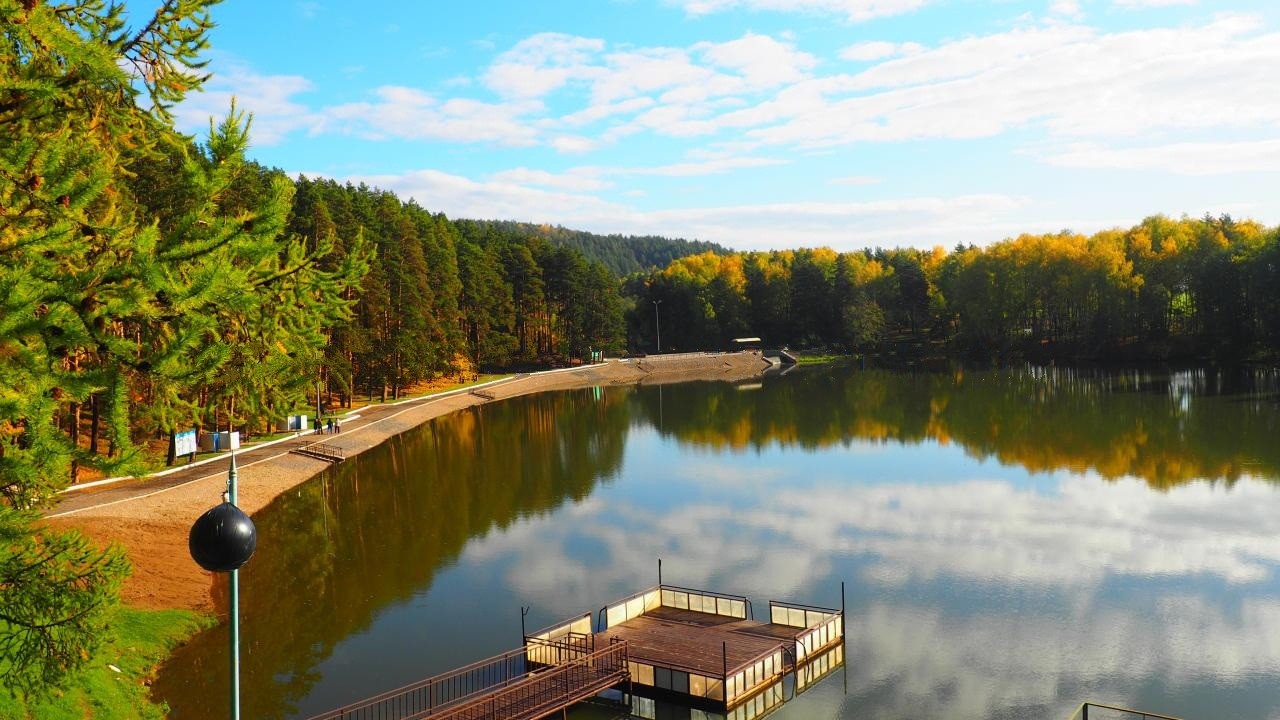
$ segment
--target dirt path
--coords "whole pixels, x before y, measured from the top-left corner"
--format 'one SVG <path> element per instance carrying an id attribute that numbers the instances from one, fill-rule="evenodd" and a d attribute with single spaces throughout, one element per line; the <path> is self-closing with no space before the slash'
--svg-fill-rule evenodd
<path id="1" fill-rule="evenodd" d="M 289 452 L 295 448 L 319 441 L 342 448 L 348 458 L 431 419 L 469 406 L 537 392 L 603 385 L 667 383 L 701 379 L 744 379 L 761 374 L 769 365 L 752 353 L 662 355 L 641 360 L 614 361 L 576 369 L 515 376 L 480 388 L 494 400 L 472 392 L 470 388 L 390 405 L 361 408 L 356 419 L 344 421 L 339 435 L 305 435 L 269 446 L 238 451 L 239 505 L 252 515 L 283 493 L 328 468 L 328 462 Z M 133 562 L 134 572 L 122 591 L 126 603 L 149 608 L 186 608 L 211 611 L 214 576 L 202 570 L 188 557 L 187 534 L 194 519 L 221 500 L 230 459 L 222 459 L 159 477 L 142 478 L 68 493 L 43 521 L 57 528 L 76 528 L 100 542 L 120 542 Z"/>

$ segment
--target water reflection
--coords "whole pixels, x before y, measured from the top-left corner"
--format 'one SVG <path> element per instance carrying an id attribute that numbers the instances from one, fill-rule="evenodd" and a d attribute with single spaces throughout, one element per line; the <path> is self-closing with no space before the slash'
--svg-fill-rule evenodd
<path id="1" fill-rule="evenodd" d="M 1066 718 L 1084 698 L 1222 720 L 1280 716 L 1280 514 L 1276 512 L 1280 454 L 1275 373 L 1102 374 L 1047 370 L 928 375 L 806 368 L 747 392 L 715 383 L 541 394 L 443 418 L 313 482 L 259 514 L 260 552 L 245 572 L 245 709 L 252 717 L 301 717 L 517 645 L 520 605 L 532 605 L 531 626 L 544 625 L 652 584 L 659 556 L 668 582 L 771 598 L 838 606 L 840 581 L 848 581 L 847 683 L 828 681 L 770 710 L 775 717 Z M 225 715 L 225 634 L 213 630 L 183 649 L 162 673 L 155 691 L 182 719 Z"/>
<path id="2" fill-rule="evenodd" d="M 1020 466 L 1032 472 L 1091 469 L 1106 478 L 1141 477 L 1154 487 L 1166 487 L 1196 479 L 1234 481 L 1245 475 L 1274 479 L 1280 476 L 1280 373 L 1272 370 L 1191 370 L 1172 373 L 1090 371 L 1070 369 L 1038 368 L 978 372 L 916 373 L 819 368 L 765 381 L 764 391 L 736 392 L 668 393 L 661 423 L 658 391 L 649 388 L 637 394 L 636 401 L 651 424 L 680 441 L 719 450 L 757 450 L 776 445 L 817 449 L 863 441 L 907 443 L 959 443 L 972 457 Z"/>
<path id="3" fill-rule="evenodd" d="M 356 462 L 346 463 L 269 506 L 255 517 L 260 535 L 258 552 L 242 573 L 242 697 L 247 718 L 291 717 L 321 677 L 316 668 L 340 642 L 366 630 L 382 611 L 410 600 L 423 588 L 431 585 L 436 571 L 454 562 L 469 539 L 589 495 L 594 484 L 615 474 L 621 466 L 628 417 L 621 390 L 596 398 L 586 391 L 535 396 L 519 404 L 496 404 L 460 412 L 397 439 Z M 224 626 L 203 634 L 178 651 L 161 673 L 152 695 L 170 702 L 174 718 L 226 717 L 226 630 Z M 376 687 L 386 688 L 398 678 L 407 682 L 422 674 L 408 663 L 398 669 L 362 668 Z M 405 649 L 387 645 L 378 654 L 390 661 Z M 469 654 L 472 650 L 461 644 L 453 651 Z M 440 669 L 451 663 L 443 656 Z"/>

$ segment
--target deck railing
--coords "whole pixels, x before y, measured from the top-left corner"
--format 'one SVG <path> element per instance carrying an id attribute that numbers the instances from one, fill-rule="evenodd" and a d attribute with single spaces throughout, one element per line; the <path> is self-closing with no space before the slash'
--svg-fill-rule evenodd
<path id="1" fill-rule="evenodd" d="M 475 662 L 467 666 L 377 695 L 314 717 L 310 720 L 384 720 L 417 716 L 435 712 L 478 695 L 511 685 L 526 679 L 532 668 L 528 655 L 530 647 L 544 645 L 543 641 L 527 639 L 525 647 Z"/>
<path id="2" fill-rule="evenodd" d="M 736 705 L 755 694 L 785 674 L 787 668 L 785 655 L 788 650 L 786 644 L 780 644 L 774 648 L 765 651 L 748 661 L 736 667 L 727 669 L 725 680 L 725 703 L 730 706 Z"/>
<path id="3" fill-rule="evenodd" d="M 529 675 L 523 681 L 484 695 L 475 697 L 438 711 L 431 710 L 418 714 L 409 716 L 405 719 L 429 718 L 435 720 L 533 720 L 557 712 L 607 689 L 628 680 L 627 643 L 613 642 L 607 646 L 549 669 Z"/>
<path id="4" fill-rule="evenodd" d="M 795 637 L 796 652 L 795 661 L 798 665 L 844 638 L 843 611 L 828 608 L 775 601 L 770 601 L 770 621 L 775 624 L 801 628 Z"/>
<path id="5" fill-rule="evenodd" d="M 796 690 L 797 694 L 805 692 L 844 665 L 844 644 L 838 644 L 833 647 L 811 658 L 805 663 L 796 666 L 795 670 Z"/>

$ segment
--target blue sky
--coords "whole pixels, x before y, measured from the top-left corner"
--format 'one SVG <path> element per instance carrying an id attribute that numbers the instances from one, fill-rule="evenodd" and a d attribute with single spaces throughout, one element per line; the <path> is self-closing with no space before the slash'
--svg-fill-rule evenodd
<path id="1" fill-rule="evenodd" d="M 622 0 L 456 3 L 430 2 L 229 2 L 216 7 L 209 84 L 178 111 L 182 128 L 198 133 L 235 98 L 255 116 L 253 158 L 286 171 L 379 185 L 452 217 L 516 219 L 609 233 L 657 234 L 711 240 L 739 249 L 985 244 L 1023 232 L 1090 231 L 1134 224 L 1147 215 L 1223 213 L 1280 223 L 1280 9 L 1267 0 L 1041 0 L 1037 2 L 946 0 Z"/>

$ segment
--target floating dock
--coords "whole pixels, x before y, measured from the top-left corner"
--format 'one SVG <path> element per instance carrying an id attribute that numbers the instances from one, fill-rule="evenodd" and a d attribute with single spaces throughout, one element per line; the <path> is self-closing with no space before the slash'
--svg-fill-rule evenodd
<path id="1" fill-rule="evenodd" d="M 593 638 L 596 648 L 602 643 L 626 643 L 630 684 L 641 690 L 682 697 L 703 706 L 727 710 L 759 693 L 784 676 L 844 641 L 844 619 L 842 610 L 774 601 L 769 602 L 767 621 L 756 621 L 750 600 L 743 596 L 660 584 L 601 608 Z M 590 612 L 525 637 L 531 660 L 553 666 L 556 660 L 549 647 L 580 642 L 592 626 Z"/>
<path id="2" fill-rule="evenodd" d="M 534 633 L 523 632 L 523 647 L 318 716 L 313 720 L 391 720 L 415 718 L 485 720 L 535 720 L 560 711 L 609 689 L 623 690 L 635 710 L 637 693 L 665 697 L 725 713 L 730 718 L 752 719 L 783 702 L 782 678 L 794 672 L 796 692 L 801 692 L 843 664 L 844 610 L 772 601 L 763 620 L 756 620 L 750 600 L 742 596 L 661 584 Z"/>

